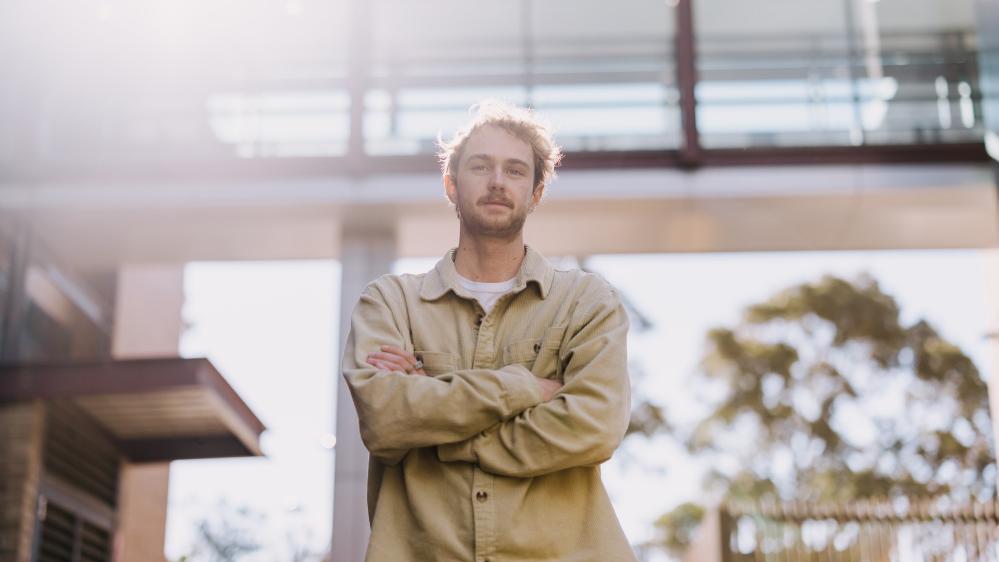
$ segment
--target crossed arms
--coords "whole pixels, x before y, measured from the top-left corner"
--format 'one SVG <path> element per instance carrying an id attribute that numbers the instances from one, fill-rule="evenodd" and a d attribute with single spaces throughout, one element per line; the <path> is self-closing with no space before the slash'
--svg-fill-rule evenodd
<path id="1" fill-rule="evenodd" d="M 625 343 L 629 320 L 612 289 L 602 282 L 594 283 L 596 293 L 582 298 L 569 328 L 570 336 L 562 351 L 564 385 L 553 395 L 550 381 L 541 380 L 521 365 L 510 365 L 495 369 L 463 369 L 432 377 L 406 373 L 412 357 L 406 350 L 404 332 L 384 294 L 394 288 L 380 288 L 377 282 L 366 289 L 354 311 L 343 360 L 343 372 L 358 412 L 362 439 L 372 455 L 387 465 L 397 464 L 412 448 L 435 447 L 440 461 L 475 463 L 484 471 L 503 476 L 532 477 L 573 467 L 598 464 L 610 458 L 625 433 L 630 412 L 630 396 Z"/>

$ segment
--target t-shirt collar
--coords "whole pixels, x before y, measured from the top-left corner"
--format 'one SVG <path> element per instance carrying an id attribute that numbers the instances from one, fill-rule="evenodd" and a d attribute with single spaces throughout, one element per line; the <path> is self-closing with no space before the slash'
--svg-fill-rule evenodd
<path id="1" fill-rule="evenodd" d="M 427 273 L 421 286 L 420 297 L 425 300 L 435 300 L 450 291 L 461 296 L 469 296 L 462 286 L 458 283 L 457 274 L 454 263 L 454 258 L 457 248 L 452 248 L 438 261 L 433 270 Z M 525 256 L 515 279 L 513 292 L 519 292 L 532 282 L 537 286 L 542 299 L 547 297 L 554 274 L 554 269 L 542 254 L 529 245 L 525 245 Z"/>

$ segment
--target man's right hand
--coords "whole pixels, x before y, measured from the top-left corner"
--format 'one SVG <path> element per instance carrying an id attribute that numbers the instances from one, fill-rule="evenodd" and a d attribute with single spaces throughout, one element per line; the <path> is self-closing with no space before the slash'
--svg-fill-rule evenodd
<path id="1" fill-rule="evenodd" d="M 543 394 L 545 403 L 552 400 L 556 394 L 562 387 L 562 383 L 558 382 L 557 380 L 541 378 L 539 376 L 536 380 Z"/>

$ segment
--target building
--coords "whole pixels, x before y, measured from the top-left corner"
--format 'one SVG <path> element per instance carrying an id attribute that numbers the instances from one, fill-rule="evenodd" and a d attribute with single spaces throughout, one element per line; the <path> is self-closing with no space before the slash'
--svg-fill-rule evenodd
<path id="1" fill-rule="evenodd" d="M 161 560 L 166 511 L 166 471 L 170 460 L 261 455 L 259 436 L 265 428 L 208 360 L 177 358 L 180 318 L 179 270 L 124 265 L 106 277 L 82 274 L 46 250 L 17 219 L 8 217 L 0 227 L 0 294 L 3 342 L 0 381 L 0 560 L 16 562 L 34 560 Z"/>

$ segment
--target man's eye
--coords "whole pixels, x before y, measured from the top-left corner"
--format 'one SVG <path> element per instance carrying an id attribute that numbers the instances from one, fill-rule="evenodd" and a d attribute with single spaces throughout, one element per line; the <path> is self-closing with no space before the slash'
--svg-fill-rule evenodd
<path id="1" fill-rule="evenodd" d="M 521 176 L 525 175 L 523 171 L 519 169 L 511 169 L 510 168 L 509 173 L 513 175 Z"/>
<path id="2" fill-rule="evenodd" d="M 482 171 L 486 170 L 486 166 L 484 165 L 479 164 L 477 165 L 473 165 L 471 169 L 474 171 Z"/>

